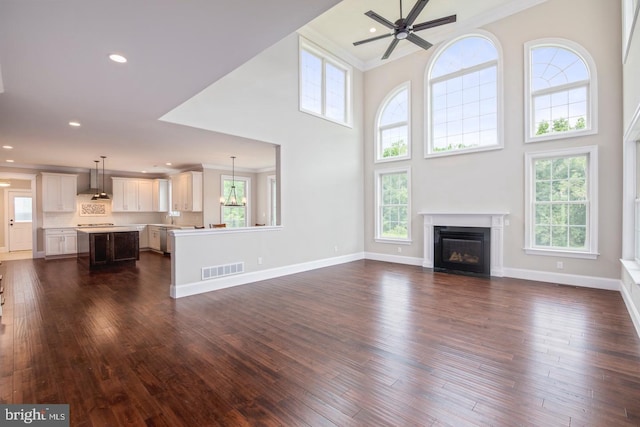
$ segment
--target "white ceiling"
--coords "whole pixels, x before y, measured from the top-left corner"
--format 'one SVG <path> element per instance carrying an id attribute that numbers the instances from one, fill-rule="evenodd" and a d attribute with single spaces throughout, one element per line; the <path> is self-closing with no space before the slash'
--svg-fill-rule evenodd
<path id="1" fill-rule="evenodd" d="M 17 167 L 72 168 L 91 169 L 101 154 L 107 156 L 106 168 L 115 171 L 169 173 L 194 165 L 229 165 L 231 155 L 237 156 L 236 165 L 239 169 L 261 169 L 273 166 L 273 146 L 255 141 L 166 122 L 158 119 L 267 48 L 315 18 L 303 31 L 312 33 L 341 51 L 363 70 L 376 66 L 391 38 L 356 47 L 351 42 L 373 36 L 368 28 L 381 26 L 363 14 L 370 8 L 393 22 L 400 16 L 398 2 L 387 0 L 345 0 L 318 18 L 339 0 L 315 0 L 311 2 L 288 0 L 225 2 L 206 0 L 156 0 L 152 2 L 117 0 L 90 2 L 83 0 L 36 1 L 28 0 L 0 0 L 0 145 L 12 145 L 12 150 L 0 149 L 0 165 Z M 458 23 L 420 32 L 421 36 L 434 43 L 470 27 L 476 27 L 537 4 L 545 0 L 431 0 L 415 23 L 451 14 L 458 14 Z M 400 44 L 389 61 L 415 50 L 407 41 Z M 126 64 L 114 64 L 106 56 L 115 51 L 130 59 Z M 74 129 L 67 124 L 73 119 L 83 125 Z M 411 0 L 403 8 L 405 16 L 414 4 Z"/>

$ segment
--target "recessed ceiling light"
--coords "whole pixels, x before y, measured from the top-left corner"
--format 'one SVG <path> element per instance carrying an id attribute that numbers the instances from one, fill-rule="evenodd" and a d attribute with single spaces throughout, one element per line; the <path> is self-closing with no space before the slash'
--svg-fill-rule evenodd
<path id="1" fill-rule="evenodd" d="M 127 58 L 119 54 L 110 54 L 109 57 L 109 59 L 115 62 L 120 63 L 125 63 L 127 62 Z"/>
<path id="2" fill-rule="evenodd" d="M 146 170 L 142 170 L 141 173 L 145 174 L 148 172 Z"/>
<path id="3" fill-rule="evenodd" d="M 71 121 L 67 124 L 69 124 L 69 126 L 76 127 L 80 127 L 81 125 L 81 123 L 77 121 Z"/>
<path id="4" fill-rule="evenodd" d="M 12 163 L 15 161 L 11 159 L 7 159 L 6 162 L 8 163 Z"/>
<path id="5" fill-rule="evenodd" d="M 0 181 L 0 187 L 10 187 L 10 182 L 2 181 Z"/>
<path id="6" fill-rule="evenodd" d="M 375 27 L 371 27 L 369 31 L 372 33 L 375 33 L 377 31 Z"/>
<path id="7" fill-rule="evenodd" d="M 7 145 L 3 145 L 2 148 L 5 149 L 10 150 L 14 148 L 13 146 Z"/>
<path id="8" fill-rule="evenodd" d="M 170 162 L 166 162 L 165 164 L 166 166 L 170 166 L 173 164 Z"/>

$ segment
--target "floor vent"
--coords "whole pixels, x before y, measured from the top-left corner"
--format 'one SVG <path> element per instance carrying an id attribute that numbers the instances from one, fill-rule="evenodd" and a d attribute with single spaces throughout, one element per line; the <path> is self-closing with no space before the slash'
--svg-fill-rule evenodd
<path id="1" fill-rule="evenodd" d="M 235 263 L 229 264 L 202 268 L 202 280 L 208 280 L 230 275 L 236 274 L 244 272 L 244 262 Z"/>

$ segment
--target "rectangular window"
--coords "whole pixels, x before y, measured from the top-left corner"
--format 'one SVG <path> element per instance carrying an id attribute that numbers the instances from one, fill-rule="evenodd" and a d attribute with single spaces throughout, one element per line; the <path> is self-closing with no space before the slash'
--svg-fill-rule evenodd
<path id="1" fill-rule="evenodd" d="M 595 258 L 597 254 L 597 206 L 596 195 L 597 152 L 595 147 L 558 150 L 550 152 L 526 154 L 527 181 L 527 199 L 530 207 L 527 213 L 527 232 L 526 245 L 527 253 L 559 255 L 558 252 L 574 257 Z"/>
<path id="2" fill-rule="evenodd" d="M 300 43 L 300 110 L 309 113 L 343 124 L 349 124 L 350 117 L 350 90 L 351 68 L 347 65 L 311 43 L 301 38 Z"/>
<path id="3" fill-rule="evenodd" d="M 376 239 L 383 241 L 410 241 L 410 170 L 406 168 L 402 169 L 384 170 L 376 171 Z"/>
<path id="4" fill-rule="evenodd" d="M 222 192 L 225 202 L 229 202 L 234 198 L 232 188 L 235 183 L 235 195 L 236 203 L 241 206 L 221 206 L 221 223 L 225 223 L 227 228 L 232 228 L 245 227 L 249 226 L 250 221 L 249 214 L 249 184 L 250 182 L 248 178 L 236 177 L 234 181 L 232 177 L 222 176 Z M 246 206 L 241 204 L 246 202 Z"/>

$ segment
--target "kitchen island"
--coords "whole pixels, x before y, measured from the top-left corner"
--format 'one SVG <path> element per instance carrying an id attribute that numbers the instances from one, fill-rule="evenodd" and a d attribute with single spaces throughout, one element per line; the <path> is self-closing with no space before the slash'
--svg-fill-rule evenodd
<path id="1" fill-rule="evenodd" d="M 91 269 L 113 265 L 120 265 L 128 263 L 134 265 L 139 258 L 139 230 L 135 227 L 99 227 L 81 228 L 77 229 L 77 239 L 78 261 L 87 263 Z"/>

